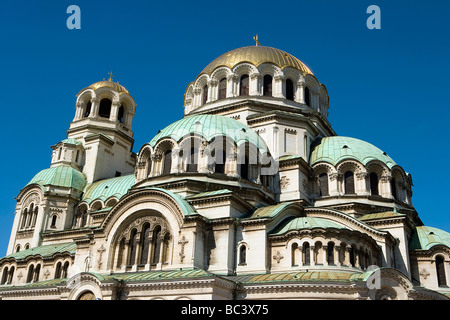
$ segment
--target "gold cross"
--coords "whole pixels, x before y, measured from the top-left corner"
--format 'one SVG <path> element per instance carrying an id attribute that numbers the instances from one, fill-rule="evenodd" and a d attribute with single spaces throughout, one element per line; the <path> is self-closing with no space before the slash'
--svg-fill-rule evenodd
<path id="1" fill-rule="evenodd" d="M 255 34 L 257 35 L 253 37 L 254 38 L 252 39 L 256 41 L 256 46 L 260 46 L 261 45 L 259 41 L 258 40 L 258 34 Z"/>
<path id="2" fill-rule="evenodd" d="M 108 73 L 110 77 L 108 81 L 112 81 L 113 76 L 114 77 L 112 73 L 112 71 L 109 73 Z"/>

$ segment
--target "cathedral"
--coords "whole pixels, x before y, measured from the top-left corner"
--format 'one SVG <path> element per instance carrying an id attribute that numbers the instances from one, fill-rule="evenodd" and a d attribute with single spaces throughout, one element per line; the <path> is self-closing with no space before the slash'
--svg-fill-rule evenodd
<path id="1" fill-rule="evenodd" d="M 76 94 L 74 117 L 67 130 L 67 138 L 53 144 L 50 166 L 36 173 L 18 193 L 7 256 L 0 258 L 0 300 L 142 300 L 146 299 L 237 300 L 254 299 L 413 300 L 450 300 L 450 233 L 423 224 L 412 202 L 412 176 L 381 149 L 365 141 L 337 135 L 328 119 L 330 105 L 327 89 L 304 63 L 286 51 L 261 45 L 256 40 L 256 45 L 234 49 L 211 61 L 187 87 L 184 96 L 184 117 L 162 129 L 135 153 L 132 125 L 137 105 L 130 91 L 110 78 L 87 86 Z"/>

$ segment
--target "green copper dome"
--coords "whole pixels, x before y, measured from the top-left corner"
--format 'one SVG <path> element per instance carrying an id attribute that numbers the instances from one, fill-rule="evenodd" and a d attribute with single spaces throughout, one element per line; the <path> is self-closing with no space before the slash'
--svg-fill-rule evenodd
<path id="1" fill-rule="evenodd" d="M 336 136 L 322 138 L 320 141 L 313 149 L 310 159 L 310 164 L 313 165 L 316 163 L 324 161 L 329 163 L 335 166 L 340 162 L 344 160 L 351 159 L 359 161 L 364 165 L 373 160 L 378 160 L 386 164 L 388 168 L 391 168 L 397 164 L 384 152 L 370 143 L 357 139 L 348 137 Z"/>
<path id="2" fill-rule="evenodd" d="M 122 176 L 97 181 L 89 185 L 85 188 L 82 201 L 89 203 L 97 199 L 104 201 L 113 196 L 119 199 L 128 192 L 128 191 L 135 183 L 135 178 L 134 174 Z"/>
<path id="3" fill-rule="evenodd" d="M 259 137 L 257 133 L 247 126 L 240 122 L 231 118 L 223 116 L 207 114 L 186 116 L 184 118 L 171 124 L 162 130 L 150 141 L 150 145 L 154 147 L 158 141 L 164 138 L 169 137 L 176 141 L 178 141 L 184 137 L 193 134 L 202 136 L 209 142 L 214 138 L 220 136 L 226 136 L 232 139 L 238 146 L 247 142 L 254 145 L 263 153 L 269 151 L 264 141 Z"/>
<path id="4" fill-rule="evenodd" d="M 436 245 L 444 245 L 450 248 L 450 233 L 437 228 L 425 226 L 417 226 L 415 230 L 412 234 L 410 240 L 410 249 L 423 250 L 427 250 Z"/>
<path id="5" fill-rule="evenodd" d="M 86 179 L 83 173 L 72 167 L 67 165 L 59 165 L 61 166 L 52 167 L 41 171 L 33 177 L 33 179 L 26 185 L 34 184 L 38 184 L 43 187 L 47 185 L 62 187 L 72 188 L 77 190 L 82 191 L 86 185 Z"/>

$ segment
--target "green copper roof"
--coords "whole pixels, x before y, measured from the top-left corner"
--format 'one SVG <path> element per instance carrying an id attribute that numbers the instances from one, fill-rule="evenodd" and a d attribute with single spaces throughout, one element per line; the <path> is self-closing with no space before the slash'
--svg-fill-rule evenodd
<path id="1" fill-rule="evenodd" d="M 56 253 L 69 252 L 70 254 L 74 254 L 76 250 L 76 245 L 74 242 L 58 244 L 45 245 L 29 249 L 19 251 L 9 255 L 3 258 L 13 258 L 17 260 L 23 259 L 29 256 L 39 255 L 43 257 L 50 257 Z"/>
<path id="2" fill-rule="evenodd" d="M 450 247 L 450 233 L 440 229 L 432 227 L 424 226 L 417 226 L 415 230 L 411 235 L 410 242 L 410 250 L 427 250 L 436 245 L 444 245 Z"/>
<path id="3" fill-rule="evenodd" d="M 240 122 L 231 118 L 223 116 L 207 114 L 199 114 L 185 117 L 182 119 L 171 124 L 162 130 L 150 141 L 150 144 L 153 148 L 159 140 L 166 137 L 169 137 L 177 141 L 186 136 L 193 134 L 202 136 L 208 141 L 209 141 L 218 136 L 226 136 L 233 140 L 238 146 L 247 142 L 252 144 L 259 148 L 260 152 L 266 152 L 268 149 L 264 141 L 252 129 Z"/>
<path id="4" fill-rule="evenodd" d="M 323 161 L 335 165 L 344 160 L 351 159 L 357 160 L 364 165 L 373 160 L 379 160 L 391 168 L 396 164 L 387 154 L 378 148 L 371 144 L 362 140 L 348 137 L 334 136 L 322 138 L 319 144 L 313 149 L 310 159 L 310 164 L 313 165 L 316 163 Z"/>
<path id="5" fill-rule="evenodd" d="M 69 139 L 65 139 L 60 142 L 65 143 L 67 143 L 76 145 L 80 145 L 83 144 L 79 141 L 72 138 L 67 138 Z"/>
<path id="6" fill-rule="evenodd" d="M 276 235 L 280 235 L 292 230 L 294 230 L 320 228 L 326 229 L 329 228 L 344 229 L 345 227 L 339 224 L 327 219 L 322 218 L 302 217 L 298 217 L 291 220 L 272 234 Z"/>
<path id="7" fill-rule="evenodd" d="M 42 186 L 49 185 L 63 187 L 73 188 L 82 191 L 86 184 L 86 179 L 83 173 L 70 166 L 66 165 L 59 165 L 61 166 L 52 167 L 41 171 L 33 177 L 33 178 L 27 185 L 36 183 Z"/>
<path id="8" fill-rule="evenodd" d="M 250 215 L 249 219 L 258 218 L 264 218 L 262 217 L 272 218 L 274 217 L 282 211 L 288 206 L 292 204 L 291 202 L 284 202 L 286 203 L 281 203 L 276 205 L 261 207 L 255 210 L 251 216 Z"/>
<path id="9" fill-rule="evenodd" d="M 93 183 L 89 185 L 85 188 L 84 193 L 82 200 L 90 203 L 97 199 L 104 201 L 113 196 L 117 197 L 119 199 L 128 192 L 128 191 L 135 183 L 135 177 L 132 173 L 131 175 L 127 175 L 108 179 L 100 180 Z"/>
<path id="10" fill-rule="evenodd" d="M 352 276 L 356 274 L 360 274 L 360 272 L 354 271 L 355 272 L 339 271 L 297 271 L 295 272 L 275 273 L 267 274 L 263 274 L 251 276 L 247 276 L 246 279 L 243 279 L 242 283 L 257 283 L 280 282 L 319 282 L 323 281 L 330 282 L 328 281 L 337 282 L 352 282 Z"/>

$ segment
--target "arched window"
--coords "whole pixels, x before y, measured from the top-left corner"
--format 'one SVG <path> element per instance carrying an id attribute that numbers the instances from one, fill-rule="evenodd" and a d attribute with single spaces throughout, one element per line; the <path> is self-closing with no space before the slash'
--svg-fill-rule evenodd
<path id="1" fill-rule="evenodd" d="M 83 209 L 81 209 L 81 222 L 80 227 L 85 227 L 87 223 L 88 217 L 88 212 L 86 207 L 83 207 Z"/>
<path id="2" fill-rule="evenodd" d="M 116 267 L 121 267 L 122 265 L 123 259 L 125 252 L 125 238 L 122 238 L 119 244 L 118 255 Z"/>
<path id="3" fill-rule="evenodd" d="M 22 229 L 25 228 L 26 224 L 26 222 L 28 214 L 28 210 L 29 209 L 25 208 L 22 214 L 22 220 L 21 227 Z"/>
<path id="4" fill-rule="evenodd" d="M 186 171 L 189 172 L 197 172 L 197 149 L 193 146 L 192 146 L 189 153 L 188 161 Z M 192 142 L 191 146 L 193 144 L 193 140 Z"/>
<path id="5" fill-rule="evenodd" d="M 34 265 L 30 265 L 28 271 L 27 277 L 27 281 L 25 282 L 29 283 L 32 282 L 34 273 Z"/>
<path id="6" fill-rule="evenodd" d="M 125 110 L 123 106 L 121 105 L 118 111 L 118 122 L 120 123 L 124 123 L 124 112 Z"/>
<path id="7" fill-rule="evenodd" d="M 150 226 L 149 224 L 145 224 L 141 233 L 141 238 L 142 236 L 141 243 L 141 248 L 142 252 L 141 255 L 141 259 L 140 263 L 142 264 L 146 264 L 148 261 L 149 252 L 150 244 L 149 236 L 150 230 Z"/>
<path id="8" fill-rule="evenodd" d="M 138 230 L 134 229 L 131 231 L 129 244 L 130 248 L 129 258 L 128 265 L 134 265 L 136 260 L 137 239 L 137 231 Z"/>
<path id="9" fill-rule="evenodd" d="M 446 281 L 445 268 L 444 263 L 444 259 L 442 256 L 438 255 L 435 260 L 437 276 L 438 285 L 439 287 L 448 285 L 447 284 Z"/>
<path id="10" fill-rule="evenodd" d="M 228 79 L 224 78 L 219 81 L 218 94 L 218 99 L 224 99 L 226 98 L 227 84 L 227 80 Z"/>
<path id="11" fill-rule="evenodd" d="M 320 196 L 327 196 L 329 195 L 328 180 L 328 175 L 327 173 L 323 173 L 319 175 L 319 180 Z"/>
<path id="12" fill-rule="evenodd" d="M 203 88 L 202 93 L 202 105 L 207 103 L 208 97 L 208 87 L 206 84 Z"/>
<path id="13" fill-rule="evenodd" d="M 105 98 L 101 100 L 99 110 L 99 115 L 100 117 L 109 118 L 111 110 L 112 102 L 110 99 Z"/>
<path id="14" fill-rule="evenodd" d="M 344 175 L 344 182 L 345 194 L 355 194 L 354 181 L 354 173 L 351 171 L 346 171 Z"/>
<path id="15" fill-rule="evenodd" d="M 391 187 L 391 191 L 392 195 L 395 200 L 398 200 L 396 185 L 396 179 L 394 178 L 392 178 L 390 182 Z"/>
<path id="16" fill-rule="evenodd" d="M 334 244 L 333 242 L 329 242 L 327 246 L 327 260 L 328 264 L 334 264 Z"/>
<path id="17" fill-rule="evenodd" d="M 263 95 L 266 96 L 272 96 L 272 76 L 268 75 L 265 75 L 263 78 Z"/>
<path id="18" fill-rule="evenodd" d="M 225 173 L 225 169 L 226 155 L 225 150 L 221 149 L 223 150 L 215 150 L 214 156 L 215 160 L 215 164 L 214 171 L 215 173 L 219 173 L 223 174 Z"/>
<path id="19" fill-rule="evenodd" d="M 249 76 L 246 74 L 240 77 L 240 89 L 239 95 L 242 96 L 248 96 L 249 94 Z"/>
<path id="20" fill-rule="evenodd" d="M 299 247 L 297 243 L 293 243 L 291 249 L 291 255 L 292 259 L 291 264 L 293 266 L 298 266 L 299 262 Z"/>
<path id="21" fill-rule="evenodd" d="M 51 224 L 50 228 L 56 228 L 57 215 L 53 215 L 52 217 Z"/>
<path id="22" fill-rule="evenodd" d="M 56 266 L 55 273 L 55 279 L 57 279 L 61 278 L 61 262 L 58 262 Z"/>
<path id="23" fill-rule="evenodd" d="M 294 100 L 294 85 L 292 80 L 291 79 L 287 79 L 286 82 L 286 99 L 290 100 Z"/>
<path id="24" fill-rule="evenodd" d="M 91 109 L 92 104 L 91 101 L 89 101 L 86 106 L 85 111 L 83 116 L 86 117 L 88 117 L 90 115 Z"/>
<path id="25" fill-rule="evenodd" d="M 349 253 L 349 257 L 350 263 L 352 267 L 355 267 L 356 262 L 355 258 L 356 260 L 356 255 L 355 248 L 353 247 L 351 247 L 351 249 Z"/>
<path id="26" fill-rule="evenodd" d="M 303 251 L 302 249 L 303 259 L 303 265 L 310 265 L 310 260 L 311 262 L 310 255 L 310 246 L 308 242 L 305 242 L 303 245 Z"/>
<path id="27" fill-rule="evenodd" d="M 153 232 L 153 237 L 154 245 L 153 252 L 152 263 L 155 264 L 159 262 L 161 246 L 161 228 L 160 226 L 156 226 Z"/>
<path id="28" fill-rule="evenodd" d="M 241 245 L 239 249 L 239 265 L 246 265 L 246 253 L 247 249 L 245 245 Z"/>
<path id="29" fill-rule="evenodd" d="M 374 195 L 379 195 L 378 188 L 378 177 L 376 173 L 372 172 L 371 172 L 369 176 L 370 182 L 370 186 L 371 194 Z"/>
<path id="30" fill-rule="evenodd" d="M 0 285 L 1 283 L 2 285 L 6 283 L 8 276 L 8 267 L 5 267 L 3 270 L 3 272 L 1 281 Z"/>
<path id="31" fill-rule="evenodd" d="M 310 106 L 310 92 L 308 87 L 306 86 L 305 85 L 304 94 L 304 100 L 306 105 L 309 106 Z"/>
<path id="32" fill-rule="evenodd" d="M 172 152 L 173 151 L 169 150 L 165 152 L 164 157 L 163 170 L 162 174 L 170 174 L 171 170 L 172 162 Z"/>
<path id="33" fill-rule="evenodd" d="M 240 164 L 240 174 L 241 178 L 245 179 L 249 179 L 249 159 L 247 155 L 246 155 L 243 160 L 243 163 Z"/>

